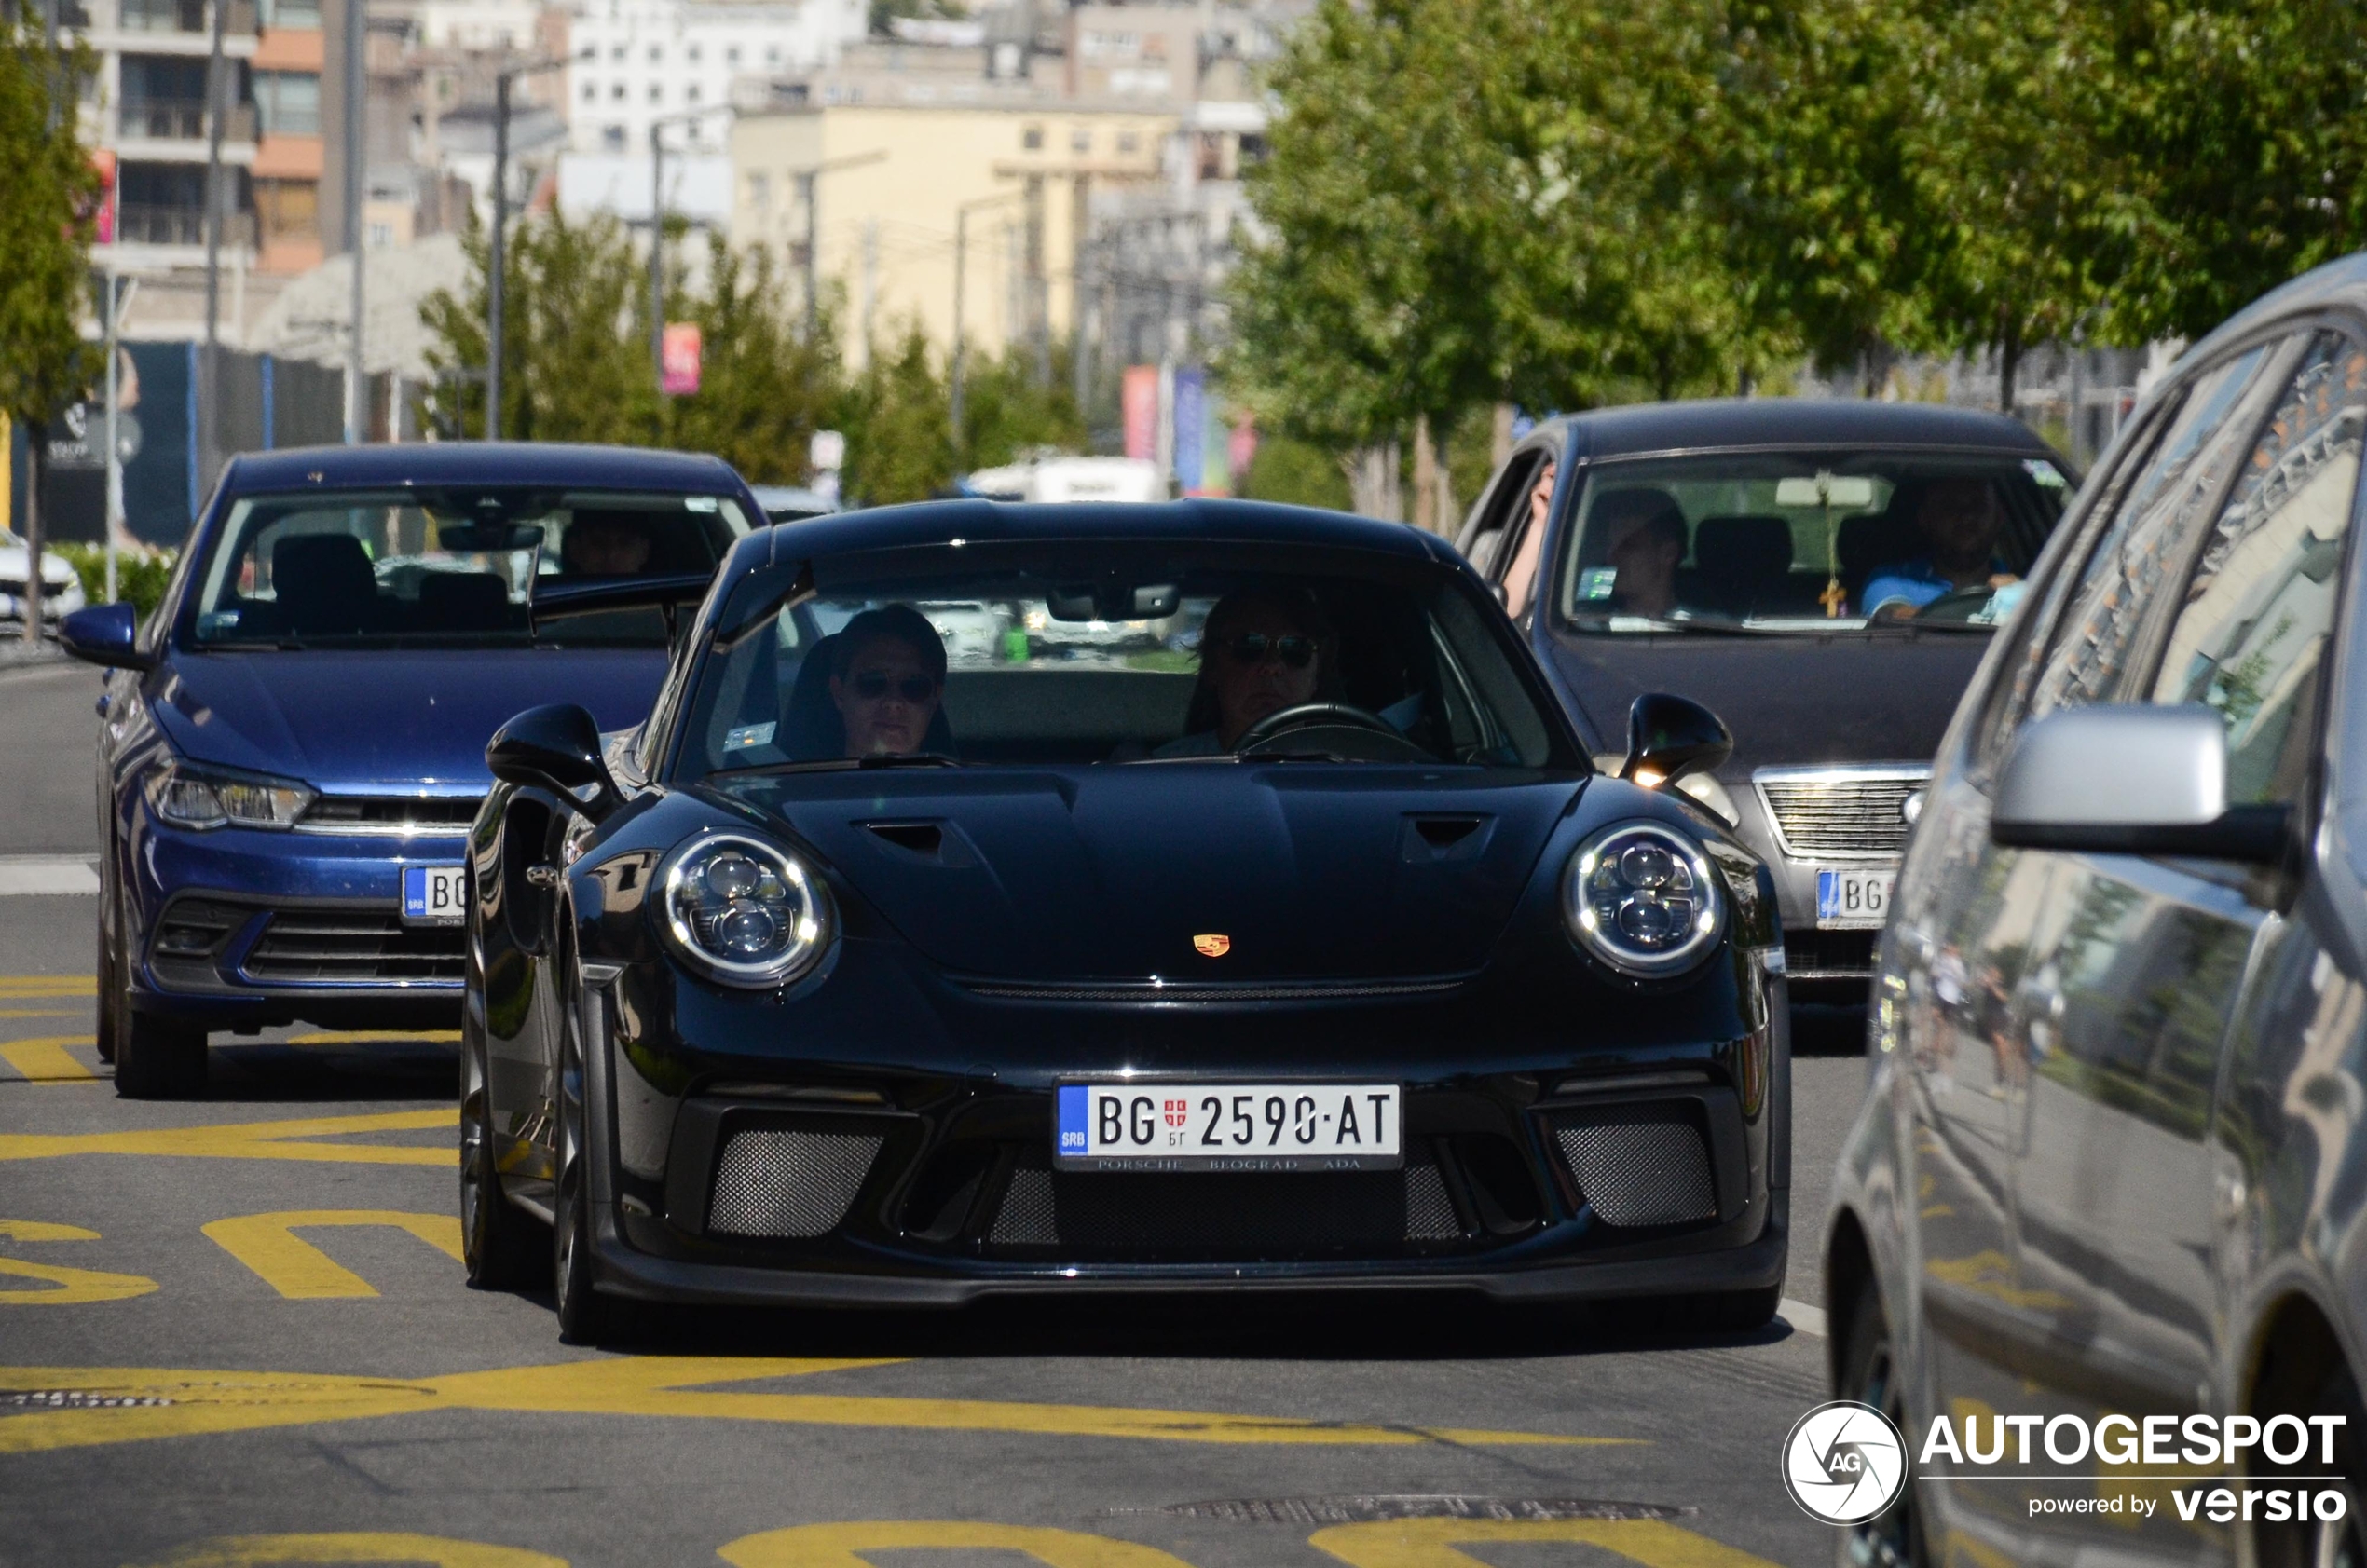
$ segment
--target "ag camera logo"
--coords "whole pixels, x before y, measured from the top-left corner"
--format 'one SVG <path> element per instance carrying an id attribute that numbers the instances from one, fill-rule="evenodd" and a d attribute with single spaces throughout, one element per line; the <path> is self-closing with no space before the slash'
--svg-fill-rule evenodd
<path id="1" fill-rule="evenodd" d="M 1908 1467 L 1905 1440 L 1895 1425 L 1879 1410 L 1857 1401 L 1837 1400 L 1816 1407 L 1799 1419 L 1788 1432 L 1782 1448 L 1783 1478 L 1792 1500 L 1812 1517 L 1833 1525 L 1854 1525 L 1879 1516 L 1896 1499 L 1907 1481 Z"/>

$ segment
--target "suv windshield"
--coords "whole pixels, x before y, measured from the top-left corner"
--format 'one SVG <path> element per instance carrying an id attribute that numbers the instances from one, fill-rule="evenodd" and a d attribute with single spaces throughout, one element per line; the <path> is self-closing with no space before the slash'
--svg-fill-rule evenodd
<path id="1" fill-rule="evenodd" d="M 1227 761 L 1243 753 L 1311 760 L 1576 768 L 1485 605 L 1441 568 L 1356 552 L 1109 543 L 956 544 L 814 562 L 809 593 L 757 608 L 757 619 L 733 626 L 729 613 L 699 676 L 675 771 L 687 780 L 719 771 L 911 761 L 943 764 L 1160 763 Z M 1265 731 L 1263 719 L 1313 703 L 1324 706 Z"/>
<path id="2" fill-rule="evenodd" d="M 430 645 L 546 644 L 664 647 L 666 622 L 656 610 L 612 611 L 550 620 L 530 631 L 527 602 L 535 583 L 712 571 L 749 522 L 731 497 L 593 491 L 526 491 L 495 486 L 440 492 L 409 488 L 254 497 L 238 500 L 202 566 L 190 635 L 198 646 Z"/>
<path id="3" fill-rule="evenodd" d="M 2067 474 L 2045 458 L 1960 454 L 1828 451 L 1788 454 L 1728 454 L 1599 464 L 1590 469 L 1556 577 L 1558 612 L 1583 632 L 1649 633 L 1694 628 L 1817 633 L 1892 623 L 1987 628 L 2004 619 L 2021 595 L 2021 579 L 2060 516 L 2072 488 Z"/>

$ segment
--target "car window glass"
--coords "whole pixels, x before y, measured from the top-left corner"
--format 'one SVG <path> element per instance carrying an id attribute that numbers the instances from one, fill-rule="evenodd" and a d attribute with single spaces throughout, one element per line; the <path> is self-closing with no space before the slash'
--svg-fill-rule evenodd
<path id="1" fill-rule="evenodd" d="M 2220 713 L 2229 730 L 2228 798 L 2232 805 L 2293 801 L 2306 782 L 2322 653 L 2335 620 L 2341 562 L 2360 466 L 2362 422 L 2367 424 L 2367 351 L 2329 332 L 2317 337 L 2252 448 L 2251 457 L 2206 539 L 2168 636 L 2151 699 L 2162 703 L 2205 703 Z"/>
<path id="2" fill-rule="evenodd" d="M 2264 344 L 2207 373 L 2194 386 L 2142 469 L 2134 476 L 2101 532 L 2065 607 L 2045 659 L 2029 672 L 2027 691 L 2014 706 L 2021 720 L 2034 719 L 2061 707 L 2118 700 L 2149 614 L 2212 515 L 2211 507 L 2246 455 L 2265 404 L 2281 388 L 2266 372 L 2289 360 L 2283 345 Z"/>
<path id="3" fill-rule="evenodd" d="M 1549 455 L 1541 448 L 1514 454 L 1486 501 L 1485 514 L 1464 546 L 1468 560 L 1485 577 L 1494 577 L 1496 565 L 1508 557 L 1505 546 L 1527 517 L 1527 497 L 1538 469 Z"/>
<path id="4" fill-rule="evenodd" d="M 1501 595 L 1508 614 L 1518 620 L 1526 616 L 1531 606 L 1538 579 L 1540 555 L 1548 527 L 1548 517 L 1539 514 L 1542 510 L 1533 492 L 1539 483 L 1551 484 L 1551 469 L 1541 464 L 1532 471 L 1514 510 L 1512 525 L 1506 537 L 1512 541 L 1501 578 Z M 1551 506 L 1550 491 L 1544 505 Z"/>

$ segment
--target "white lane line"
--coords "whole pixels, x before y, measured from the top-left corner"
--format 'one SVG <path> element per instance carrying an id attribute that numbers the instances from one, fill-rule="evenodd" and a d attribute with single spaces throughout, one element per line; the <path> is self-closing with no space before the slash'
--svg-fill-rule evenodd
<path id="1" fill-rule="evenodd" d="M 1827 1317 L 1824 1309 L 1790 1299 L 1783 1299 L 1779 1304 L 1779 1315 L 1798 1332 L 1822 1338 L 1827 1335 Z"/>
<path id="2" fill-rule="evenodd" d="M 20 855 L 0 857 L 0 897 L 40 895 L 83 895 L 98 893 L 100 886 L 92 857 L 77 855 Z"/>

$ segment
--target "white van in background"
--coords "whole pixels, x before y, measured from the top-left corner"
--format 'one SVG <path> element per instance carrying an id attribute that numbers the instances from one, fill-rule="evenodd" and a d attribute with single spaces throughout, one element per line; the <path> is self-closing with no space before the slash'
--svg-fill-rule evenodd
<path id="1" fill-rule="evenodd" d="M 961 482 L 964 492 L 991 499 L 1048 503 L 1094 502 L 1150 502 L 1169 500 L 1172 493 L 1157 465 L 1150 460 L 1102 457 L 1040 456 L 1019 463 L 976 471 Z"/>

